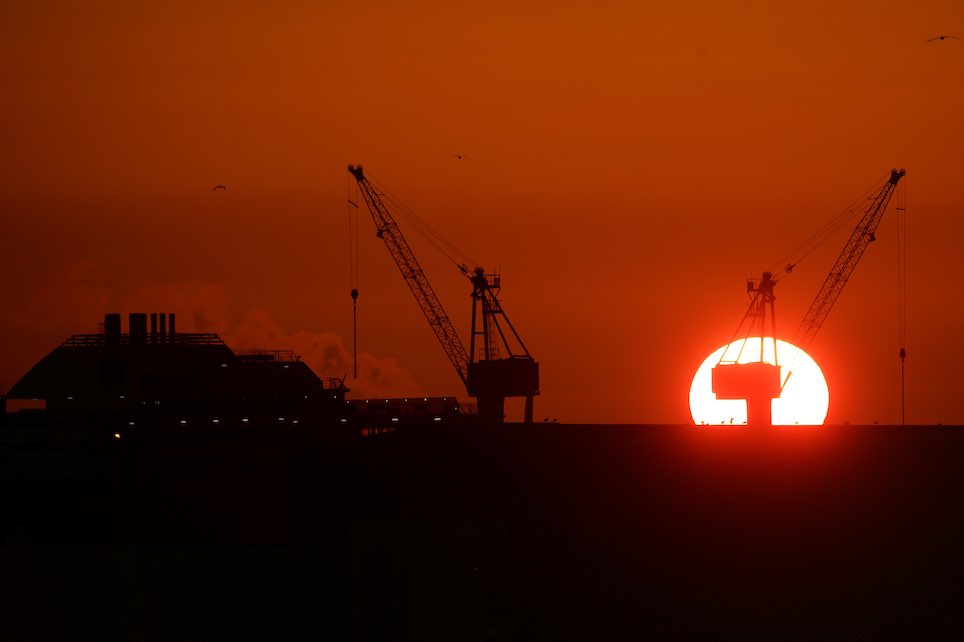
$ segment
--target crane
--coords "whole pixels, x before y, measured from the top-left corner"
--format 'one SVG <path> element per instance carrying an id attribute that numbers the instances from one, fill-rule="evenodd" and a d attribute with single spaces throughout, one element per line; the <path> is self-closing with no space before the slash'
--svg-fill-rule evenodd
<path id="1" fill-rule="evenodd" d="M 794 337 L 793 344 L 804 350 L 811 344 L 869 244 L 876 240 L 876 231 L 899 181 L 906 173 L 904 169 L 892 169 L 889 179 L 876 195 L 858 223 L 804 317 Z"/>
<path id="2" fill-rule="evenodd" d="M 539 394 L 539 365 L 530 354 L 505 313 L 498 296 L 501 290 L 501 276 L 486 273 L 482 267 L 470 268 L 461 263 L 459 269 L 472 283 L 472 320 L 470 350 L 466 349 L 412 250 L 379 193 L 368 180 L 361 165 L 348 165 L 348 171 L 356 180 L 376 227 L 376 235 L 383 240 L 427 321 L 469 395 L 477 399 L 480 419 L 487 423 L 503 423 L 505 397 L 526 397 L 524 422 L 532 423 L 534 396 Z"/>
<path id="3" fill-rule="evenodd" d="M 751 297 L 751 302 L 734 336 L 746 325 L 745 338 L 753 336 L 754 327 L 759 327 L 760 347 L 760 358 L 758 362 L 738 363 L 746 340 L 735 357 L 727 357 L 729 350 L 724 350 L 719 362 L 712 370 L 712 388 L 718 399 L 746 399 L 748 425 L 770 425 L 771 400 L 780 396 L 785 380 L 781 383 L 776 354 L 776 336 L 773 288 L 777 281 L 768 270 L 759 281 L 747 281 L 747 291 Z M 855 228 L 799 326 L 792 343 L 804 351 L 811 344 L 869 244 L 875 240 L 875 233 L 899 181 L 905 174 L 905 169 L 892 169 L 889 178 L 874 197 Z M 767 311 L 771 316 L 774 365 L 764 362 L 764 341 Z M 794 264 L 789 262 L 784 270 L 788 273 L 793 270 Z M 901 347 L 900 356 L 903 362 L 906 353 Z"/>

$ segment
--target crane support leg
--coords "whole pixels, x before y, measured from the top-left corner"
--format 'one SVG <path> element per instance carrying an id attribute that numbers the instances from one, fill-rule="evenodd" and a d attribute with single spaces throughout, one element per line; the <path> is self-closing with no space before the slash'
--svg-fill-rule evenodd
<path id="1" fill-rule="evenodd" d="M 532 425 L 533 421 L 533 417 L 534 395 L 528 395 L 524 398 L 526 399 L 525 404 L 524 421 L 525 425 Z"/>

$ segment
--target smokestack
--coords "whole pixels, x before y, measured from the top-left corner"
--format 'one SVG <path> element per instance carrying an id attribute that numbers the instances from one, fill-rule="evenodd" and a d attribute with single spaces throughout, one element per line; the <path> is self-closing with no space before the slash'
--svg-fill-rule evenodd
<path id="1" fill-rule="evenodd" d="M 119 344 L 121 332 L 121 315 L 118 313 L 106 313 L 104 319 L 104 332 L 106 339 L 106 343 L 111 344 Z"/>
<path id="2" fill-rule="evenodd" d="M 163 312 L 159 314 L 159 330 L 158 343 L 167 343 L 166 316 Z"/>
<path id="3" fill-rule="evenodd" d="M 150 343 L 154 344 L 158 342 L 158 317 L 157 313 L 151 313 L 150 318 Z"/>
<path id="4" fill-rule="evenodd" d="M 176 333 L 175 332 L 175 313 L 168 313 L 169 321 L 169 326 L 170 340 L 172 343 L 175 342 Z"/>
<path id="5" fill-rule="evenodd" d="M 147 327 L 147 315 L 144 313 L 129 313 L 129 343 L 134 344 L 141 345 L 146 343 Z"/>

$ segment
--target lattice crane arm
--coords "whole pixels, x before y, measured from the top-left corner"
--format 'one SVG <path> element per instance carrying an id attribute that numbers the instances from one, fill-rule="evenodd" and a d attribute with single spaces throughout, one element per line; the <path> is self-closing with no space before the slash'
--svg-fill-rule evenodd
<path id="1" fill-rule="evenodd" d="M 373 188 L 364 175 L 362 166 L 349 165 L 348 170 L 356 180 L 375 224 L 378 237 L 383 240 L 428 322 L 463 384 L 467 384 L 469 356 L 462 342 L 410 247 L 389 211 L 382 201 L 377 191 Z"/>
<path id="2" fill-rule="evenodd" d="M 811 305 L 796 333 L 794 340 L 795 345 L 805 350 L 814 339 L 834 304 L 869 244 L 875 240 L 875 233 L 898 183 L 905 174 L 905 169 L 892 169 L 890 178 L 876 196 L 857 225 Z"/>

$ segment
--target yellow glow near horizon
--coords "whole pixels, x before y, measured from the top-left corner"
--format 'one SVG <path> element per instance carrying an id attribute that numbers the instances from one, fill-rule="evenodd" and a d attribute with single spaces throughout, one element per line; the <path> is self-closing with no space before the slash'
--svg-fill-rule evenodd
<path id="1" fill-rule="evenodd" d="M 821 369 L 807 353 L 788 342 L 777 339 L 777 361 L 774 360 L 772 339 L 764 340 L 763 361 L 780 366 L 781 378 L 783 385 L 781 396 L 772 401 L 772 425 L 822 425 L 826 418 L 829 406 L 829 391 Z M 726 350 L 727 360 L 735 359 L 742 345 L 743 351 L 736 362 L 746 363 L 760 360 L 760 341 L 759 336 L 745 340 L 741 339 L 720 348 L 707 357 L 696 372 L 691 387 L 689 397 L 691 415 L 696 425 L 712 425 L 745 424 L 747 420 L 746 402 L 742 400 L 719 400 L 712 391 L 711 372 Z"/>

